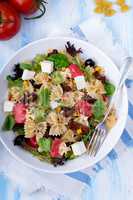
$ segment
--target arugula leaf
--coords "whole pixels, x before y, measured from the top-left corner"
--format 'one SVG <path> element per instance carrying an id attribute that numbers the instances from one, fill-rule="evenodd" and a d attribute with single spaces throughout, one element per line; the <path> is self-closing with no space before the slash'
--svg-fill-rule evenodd
<path id="1" fill-rule="evenodd" d="M 20 79 L 13 80 L 13 78 L 9 75 L 8 77 L 7 75 L 8 86 L 9 88 L 14 87 L 22 87 L 23 85 L 23 81 Z"/>
<path id="2" fill-rule="evenodd" d="M 13 131 L 19 135 L 24 135 L 24 124 L 15 124 L 13 128 L 12 129 Z"/>
<path id="3" fill-rule="evenodd" d="M 101 120 L 103 118 L 105 111 L 105 105 L 103 101 L 102 100 L 98 100 L 94 103 L 93 110 L 94 118 L 97 120 Z"/>
<path id="4" fill-rule="evenodd" d="M 29 63 L 21 63 L 20 66 L 21 69 L 25 70 L 25 69 L 29 70 L 33 70 L 33 65 Z"/>
<path id="5" fill-rule="evenodd" d="M 92 135 L 91 132 L 86 133 L 88 134 L 83 135 L 83 140 L 85 144 L 89 141 L 90 141 Z"/>
<path id="6" fill-rule="evenodd" d="M 77 157 L 73 154 L 73 151 L 68 151 L 65 155 L 65 157 L 66 159 L 71 160 Z"/>
<path id="7" fill-rule="evenodd" d="M 50 152 L 51 146 L 51 142 L 52 142 L 50 138 L 40 138 L 38 143 L 39 147 L 39 148 L 41 151 L 42 152 Z"/>
<path id="8" fill-rule="evenodd" d="M 38 64 L 46 59 L 46 55 L 44 54 L 39 54 L 35 56 L 34 61 L 34 62 Z"/>
<path id="9" fill-rule="evenodd" d="M 39 104 L 45 108 L 48 108 L 50 104 L 50 90 L 47 88 L 44 88 L 40 89 L 38 97 L 39 97 Z"/>
<path id="10" fill-rule="evenodd" d="M 111 83 L 107 81 L 106 81 L 104 85 L 104 86 L 106 93 L 107 96 L 112 96 L 114 94 L 115 90 L 115 86 Z"/>
<path id="11" fill-rule="evenodd" d="M 12 130 L 15 124 L 15 120 L 13 116 L 12 115 L 8 115 L 5 120 L 2 128 L 5 132 L 6 131 Z"/>
<path id="12" fill-rule="evenodd" d="M 56 71 L 52 74 L 52 79 L 55 84 L 60 84 L 64 82 L 64 79 L 60 72 Z"/>
<path id="13" fill-rule="evenodd" d="M 44 61 L 46 59 L 46 55 L 44 54 L 39 54 L 37 55 L 36 55 L 33 61 L 33 71 L 38 72 L 42 71 L 41 70 L 41 67 L 40 62 Z"/>
<path id="14" fill-rule="evenodd" d="M 47 56 L 47 60 L 55 62 L 54 63 L 54 65 L 56 69 L 63 68 L 63 67 L 67 67 L 69 64 L 69 62 L 67 56 L 63 54 L 59 53 L 57 54 L 53 54 L 48 57 Z"/>
<path id="15" fill-rule="evenodd" d="M 73 64 L 75 64 L 79 66 L 81 69 L 82 65 L 82 64 L 79 58 L 80 57 L 75 56 L 72 60 Z"/>

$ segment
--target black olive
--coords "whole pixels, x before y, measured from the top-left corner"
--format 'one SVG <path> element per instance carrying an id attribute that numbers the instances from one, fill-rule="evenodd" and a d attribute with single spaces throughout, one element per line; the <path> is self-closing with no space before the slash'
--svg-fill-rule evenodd
<path id="1" fill-rule="evenodd" d="M 16 136 L 16 138 L 14 140 L 14 145 L 23 146 L 25 143 L 25 139 L 24 135 L 18 135 L 20 136 Z"/>
<path id="2" fill-rule="evenodd" d="M 91 59 L 87 59 L 85 62 L 85 66 L 95 67 L 96 64 L 95 61 L 94 61 Z"/>
<path id="3" fill-rule="evenodd" d="M 16 79 L 21 78 L 23 73 L 23 71 L 20 67 L 20 64 L 16 64 L 14 67 L 14 71 L 13 69 L 14 73 L 13 75 L 14 79 Z"/>

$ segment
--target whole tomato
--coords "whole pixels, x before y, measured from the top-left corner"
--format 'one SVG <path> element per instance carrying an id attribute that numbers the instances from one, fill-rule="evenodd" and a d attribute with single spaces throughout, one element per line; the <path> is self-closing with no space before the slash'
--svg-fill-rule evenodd
<path id="1" fill-rule="evenodd" d="M 37 11 L 38 7 L 38 3 L 37 0 L 9 0 L 10 4 L 12 4 L 16 9 L 17 10 L 22 13 L 26 15 L 32 14 Z"/>
<path id="2" fill-rule="evenodd" d="M 19 31 L 21 23 L 20 15 L 18 13 L 9 3 L 3 1 L 1 2 L 0 3 L 0 40 L 7 40 L 11 38 Z"/>
<path id="3" fill-rule="evenodd" d="M 27 19 L 34 19 L 39 18 L 44 15 L 45 11 L 46 11 L 45 4 L 46 2 L 43 0 L 9 0 L 10 4 L 14 6 L 13 7 L 21 13 L 25 15 L 30 15 L 34 13 L 39 9 L 41 12 L 42 13 L 37 16 L 29 18 L 24 18 Z"/>

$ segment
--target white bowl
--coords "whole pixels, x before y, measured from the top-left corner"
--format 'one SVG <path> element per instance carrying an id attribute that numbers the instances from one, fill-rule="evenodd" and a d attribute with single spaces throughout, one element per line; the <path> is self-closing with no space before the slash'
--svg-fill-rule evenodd
<path id="1" fill-rule="evenodd" d="M 91 158 L 86 154 L 83 155 L 73 160 L 66 162 L 64 166 L 55 167 L 45 162 L 40 161 L 29 153 L 20 148 L 13 145 L 13 139 L 15 135 L 11 132 L 7 132 L 0 131 L 0 137 L 1 141 L 10 153 L 18 160 L 22 162 L 26 165 L 38 170 L 51 173 L 67 173 L 72 172 L 83 169 L 89 167 L 93 165 L 105 157 L 112 149 L 118 141 L 122 133 L 125 126 L 127 116 L 128 108 L 127 92 L 125 86 L 120 92 L 120 97 L 117 105 L 116 105 L 118 120 L 115 126 L 109 133 L 107 138 L 99 152 L 95 158 Z M 83 52 L 83 57 L 87 59 L 88 58 L 94 58 L 98 64 L 105 68 L 105 72 L 108 78 L 116 85 L 118 81 L 119 77 L 119 72 L 117 68 L 111 60 L 101 51 L 91 44 L 78 39 L 58 37 L 59 38 L 49 38 L 40 40 L 32 43 L 19 50 L 1 70 L 0 73 L 0 127 L 2 126 L 5 116 L 3 112 L 3 103 L 6 95 L 7 89 L 7 85 L 6 76 L 10 74 L 14 65 L 15 64 L 20 62 L 26 60 L 32 59 L 36 54 L 43 53 L 47 52 L 48 49 L 53 48 L 59 49 L 63 49 L 67 41 L 74 43 L 77 48 L 82 48 Z"/>

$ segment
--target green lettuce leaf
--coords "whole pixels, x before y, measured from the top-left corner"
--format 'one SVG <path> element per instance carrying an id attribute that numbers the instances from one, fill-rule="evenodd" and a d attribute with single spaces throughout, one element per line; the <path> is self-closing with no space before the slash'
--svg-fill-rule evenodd
<path id="1" fill-rule="evenodd" d="M 7 116 L 4 122 L 2 129 L 5 131 L 7 131 L 12 130 L 15 124 L 15 119 L 14 118 L 11 114 Z"/>
<path id="2" fill-rule="evenodd" d="M 40 138 L 38 143 L 40 151 L 43 152 L 47 152 L 45 153 L 50 152 L 51 146 L 51 142 L 52 142 L 50 138 Z"/>
<path id="3" fill-rule="evenodd" d="M 25 70 L 25 69 L 29 70 L 33 70 L 33 65 L 29 63 L 21 63 L 20 66 L 21 69 Z"/>
<path id="4" fill-rule="evenodd" d="M 39 104 L 45 108 L 48 108 L 50 104 L 50 90 L 47 88 L 44 88 L 40 89 L 38 96 L 39 98 Z"/>
<path id="5" fill-rule="evenodd" d="M 47 60 L 55 62 L 54 63 L 54 67 L 57 69 L 61 68 L 66 67 L 70 64 L 69 63 L 67 56 L 63 54 L 59 53 L 60 54 L 56 54 L 50 55 L 47 59 Z"/>
<path id="6" fill-rule="evenodd" d="M 106 81 L 104 85 L 104 86 L 106 93 L 107 96 L 112 96 L 114 94 L 115 90 L 115 86 L 111 83 L 107 81 Z"/>
<path id="7" fill-rule="evenodd" d="M 7 76 L 8 86 L 9 88 L 14 87 L 21 87 L 21 89 L 23 85 L 23 81 L 20 79 L 13 80 L 11 76 L 9 76 L 11 75 Z"/>
<path id="8" fill-rule="evenodd" d="M 105 109 L 105 105 L 103 101 L 102 100 L 98 100 L 94 103 L 93 110 L 93 114 L 95 119 L 98 120 L 102 120 L 103 116 L 104 118 Z"/>
<path id="9" fill-rule="evenodd" d="M 60 72 L 56 71 L 52 74 L 52 79 L 55 84 L 60 84 L 64 82 L 64 79 Z"/>

